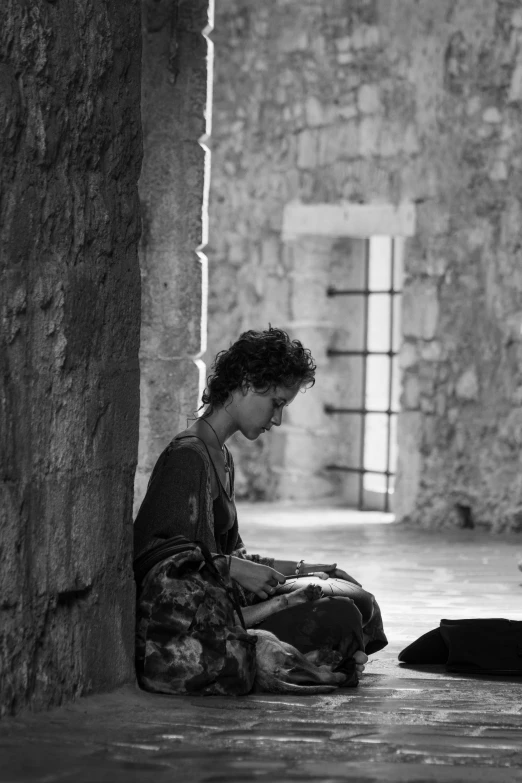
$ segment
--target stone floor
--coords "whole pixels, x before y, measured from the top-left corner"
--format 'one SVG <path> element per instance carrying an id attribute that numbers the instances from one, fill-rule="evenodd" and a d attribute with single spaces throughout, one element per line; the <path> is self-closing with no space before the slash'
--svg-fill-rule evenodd
<path id="1" fill-rule="evenodd" d="M 133 782 L 276 783 L 338 783 L 342 781 L 416 783 L 432 781 L 505 783 L 522 780 L 522 678 L 469 678 L 445 673 L 441 667 L 410 668 L 397 663 L 397 651 L 444 618 L 505 616 L 522 620 L 522 576 L 516 566 L 522 558 L 522 538 L 490 537 L 471 530 L 429 533 L 412 531 L 390 523 L 390 517 L 315 508 L 300 510 L 271 506 L 245 506 L 240 509 L 241 529 L 251 551 L 339 562 L 378 596 L 391 644 L 371 659 L 358 690 L 341 690 L 332 695 L 300 698 L 257 694 L 240 698 L 188 698 L 149 695 L 129 686 L 112 694 L 87 698 L 44 714 L 28 714 L 0 725 L 0 780 L 75 783 Z"/>

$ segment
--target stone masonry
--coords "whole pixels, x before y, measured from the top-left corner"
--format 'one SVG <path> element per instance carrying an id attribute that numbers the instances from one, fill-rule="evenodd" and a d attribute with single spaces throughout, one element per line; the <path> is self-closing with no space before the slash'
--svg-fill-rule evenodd
<path id="1" fill-rule="evenodd" d="M 187 426 L 187 420 L 196 410 L 204 376 L 204 367 L 199 358 L 205 349 L 206 331 L 206 258 L 201 251 L 206 243 L 209 153 L 204 143 L 210 131 L 211 70 L 208 66 L 212 47 L 206 36 L 212 25 L 208 0 L 143 0 L 143 43 L 142 116 L 144 140 L 144 156 L 140 187 L 143 222 L 140 256 L 142 280 L 142 313 L 140 358 L 141 378 L 141 406 L 138 468 L 135 483 L 135 512 L 143 498 L 151 471 L 158 456 L 174 435 Z"/>
<path id="2" fill-rule="evenodd" d="M 294 201 L 311 204 L 415 202 L 417 234 L 406 242 L 401 352 L 402 386 L 396 514 L 424 525 L 486 526 L 496 530 L 522 528 L 522 334 L 521 213 L 522 161 L 522 9 L 519 0 L 350 0 L 313 1 L 279 0 L 256 4 L 243 0 L 220 0 L 215 25 L 216 60 L 209 258 L 210 291 L 208 360 L 246 328 L 282 325 L 299 337 L 302 314 L 290 312 L 299 278 L 291 274 L 293 261 L 280 233 L 285 206 Z M 284 426 L 275 437 L 250 444 L 236 442 L 239 494 L 272 498 L 282 494 L 277 466 L 294 458 L 284 453 Z"/>
<path id="3" fill-rule="evenodd" d="M 1 362 L 0 414 L 0 714 L 49 706 L 80 694 L 109 689 L 132 679 L 134 588 L 131 566 L 132 492 L 137 450 L 139 399 L 138 359 L 140 286 L 137 247 L 140 225 L 137 184 L 141 159 L 141 135 L 139 107 L 141 39 L 137 0 L 69 0 L 60 3 L 5 0 L 0 7 L 0 254 Z"/>

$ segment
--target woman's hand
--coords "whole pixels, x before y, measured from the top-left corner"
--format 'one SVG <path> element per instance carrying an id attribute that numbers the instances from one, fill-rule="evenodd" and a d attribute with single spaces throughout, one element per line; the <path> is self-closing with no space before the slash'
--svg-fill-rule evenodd
<path id="1" fill-rule="evenodd" d="M 242 587 L 254 593 L 263 600 L 273 596 L 278 585 L 285 583 L 285 576 L 271 567 L 233 556 L 232 555 L 230 563 L 230 574 Z"/>

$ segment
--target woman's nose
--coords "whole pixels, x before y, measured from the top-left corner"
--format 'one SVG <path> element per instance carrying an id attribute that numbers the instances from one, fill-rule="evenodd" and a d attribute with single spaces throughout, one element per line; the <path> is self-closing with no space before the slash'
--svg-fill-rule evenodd
<path id="1" fill-rule="evenodd" d="M 282 417 L 282 409 L 277 409 L 279 410 L 276 410 L 271 420 L 271 423 L 275 426 L 279 426 L 281 425 Z"/>

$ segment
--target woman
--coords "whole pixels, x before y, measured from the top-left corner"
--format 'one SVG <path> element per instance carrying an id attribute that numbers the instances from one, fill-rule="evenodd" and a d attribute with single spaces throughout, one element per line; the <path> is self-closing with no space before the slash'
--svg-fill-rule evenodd
<path id="1" fill-rule="evenodd" d="M 271 631 L 305 653 L 321 649 L 324 661 L 330 651 L 341 670 L 351 675 L 350 684 L 355 684 L 369 653 L 375 652 L 387 644 L 378 607 L 373 598 L 353 578 L 333 564 L 287 561 L 247 554 L 239 533 L 234 496 L 234 463 L 225 442 L 236 432 L 253 441 L 281 423 L 284 408 L 292 403 L 298 392 L 313 386 L 316 366 L 309 351 L 282 330 L 269 327 L 266 331 L 246 331 L 229 349 L 218 353 L 203 397 L 204 413 L 186 430 L 178 434 L 159 457 L 135 523 L 135 569 L 139 594 L 140 585 L 155 566 L 173 554 L 172 541 L 177 534 L 202 543 L 212 552 L 229 556 L 230 574 L 236 585 L 248 619 L 249 607 L 269 600 L 287 587 L 285 575 L 302 575 L 320 572 L 344 581 L 341 596 L 308 602 L 279 611 L 258 622 L 254 619 L 258 628 Z"/>

